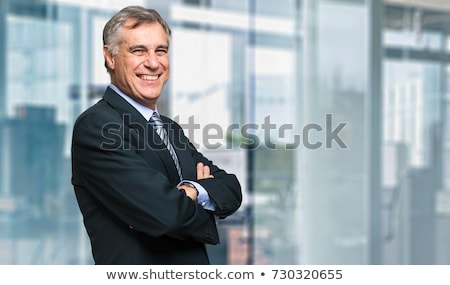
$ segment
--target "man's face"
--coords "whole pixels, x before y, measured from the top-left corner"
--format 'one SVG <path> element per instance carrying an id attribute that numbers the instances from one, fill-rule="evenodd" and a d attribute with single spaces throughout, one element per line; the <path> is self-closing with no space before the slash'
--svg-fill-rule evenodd
<path id="1" fill-rule="evenodd" d="M 111 57 L 105 45 L 104 49 L 104 53 L 107 63 L 110 68 L 111 83 L 112 83 L 127 95 L 144 105 L 153 109 L 156 107 L 156 102 L 160 95 L 163 87 L 168 80 L 170 71 L 168 51 L 168 38 L 163 28 L 158 22 L 152 23 L 142 24 L 133 29 L 127 28 L 132 21 L 128 21 L 123 28 L 122 33 L 122 40 L 119 46 L 119 51 L 117 55 Z"/>

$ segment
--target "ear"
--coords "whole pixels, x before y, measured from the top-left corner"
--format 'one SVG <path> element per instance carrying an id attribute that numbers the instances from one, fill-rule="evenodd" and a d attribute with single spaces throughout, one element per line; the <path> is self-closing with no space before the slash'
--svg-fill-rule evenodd
<path id="1" fill-rule="evenodd" d="M 109 53 L 108 46 L 106 45 L 104 45 L 103 50 L 103 52 L 105 60 L 106 63 L 109 68 L 109 69 L 114 70 L 115 68 L 114 58 L 110 52 Z"/>

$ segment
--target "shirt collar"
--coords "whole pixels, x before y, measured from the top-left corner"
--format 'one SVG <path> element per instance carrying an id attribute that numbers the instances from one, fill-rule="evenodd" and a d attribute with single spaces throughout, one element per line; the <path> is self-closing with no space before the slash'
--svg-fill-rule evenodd
<path id="1" fill-rule="evenodd" d="M 108 86 L 112 89 L 123 98 L 137 110 L 147 121 L 149 121 L 151 116 L 152 116 L 153 112 L 157 111 L 157 109 L 153 110 L 153 109 L 147 107 L 128 96 L 121 91 L 114 85 L 112 83 Z"/>

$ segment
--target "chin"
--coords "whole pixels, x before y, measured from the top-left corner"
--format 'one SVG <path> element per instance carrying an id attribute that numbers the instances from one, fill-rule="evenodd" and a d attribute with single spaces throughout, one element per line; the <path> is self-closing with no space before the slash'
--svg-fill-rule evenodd
<path id="1" fill-rule="evenodd" d="M 145 99 L 150 101 L 155 100 L 156 100 L 161 96 L 157 95 L 151 94 L 153 95 L 144 95 L 144 97 Z"/>

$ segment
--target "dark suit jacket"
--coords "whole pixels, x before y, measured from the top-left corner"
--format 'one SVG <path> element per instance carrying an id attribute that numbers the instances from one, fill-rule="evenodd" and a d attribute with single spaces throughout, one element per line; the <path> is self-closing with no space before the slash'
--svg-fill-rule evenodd
<path id="1" fill-rule="evenodd" d="M 177 189 L 176 185 L 180 182 L 175 165 L 169 153 L 152 127 L 138 111 L 111 89 L 107 88 L 102 100 L 81 114 L 74 125 L 72 145 L 72 182 L 87 232 L 90 238 L 93 257 L 96 264 L 209 264 L 205 244 L 219 244 L 219 238 L 214 215 L 206 210 L 186 196 L 184 192 Z M 242 199 L 240 185 L 235 176 L 220 169 L 195 149 L 184 134 L 180 126 L 168 118 L 161 116 L 178 156 L 184 179 L 196 180 L 196 165 L 199 161 L 210 166 L 214 178 L 197 180 L 206 189 L 218 208 L 215 214 L 223 218 L 235 212 L 240 206 Z"/>

